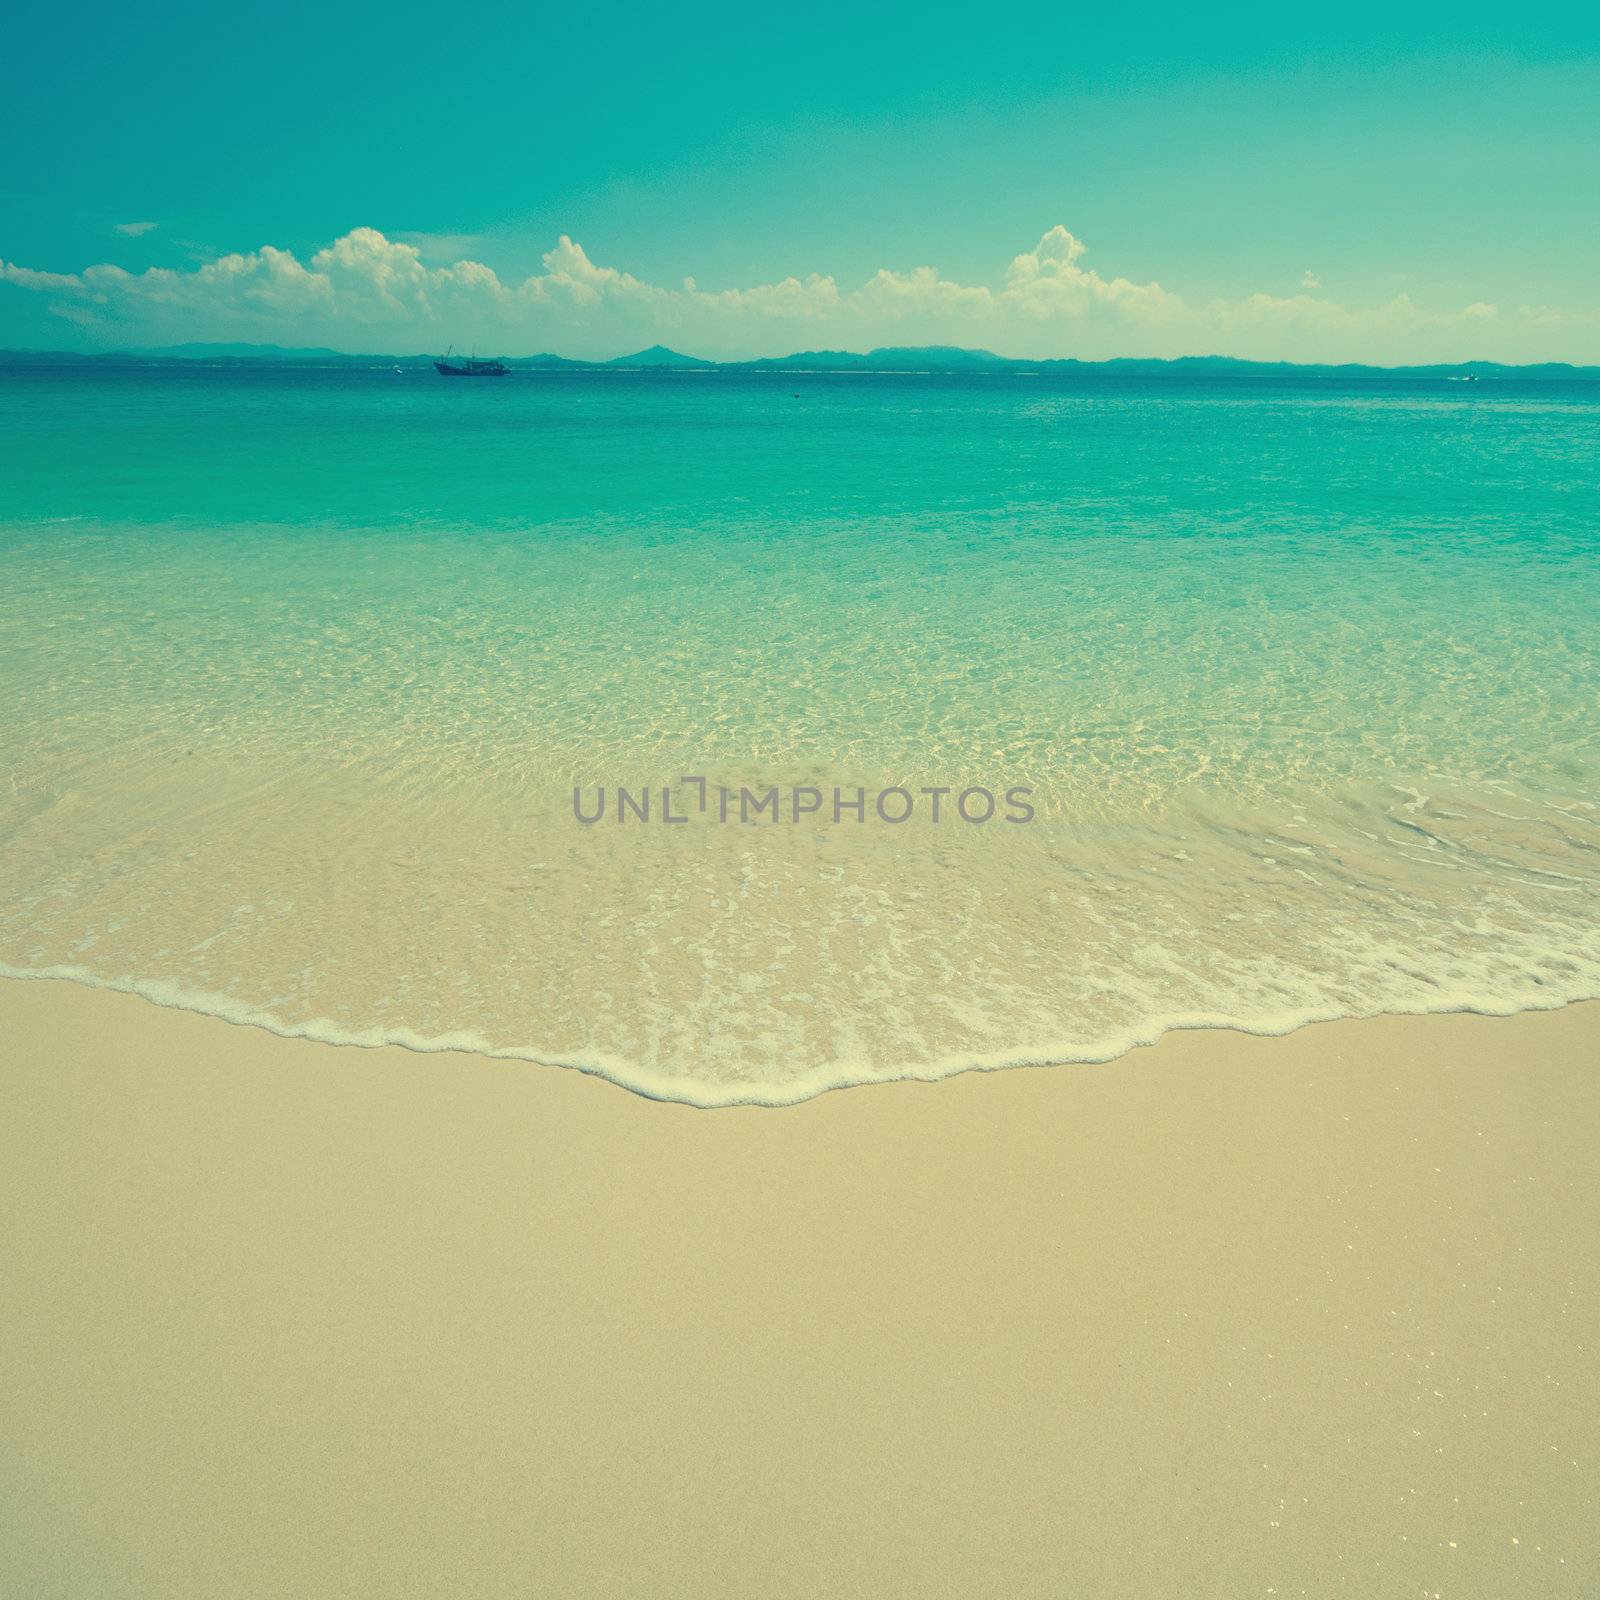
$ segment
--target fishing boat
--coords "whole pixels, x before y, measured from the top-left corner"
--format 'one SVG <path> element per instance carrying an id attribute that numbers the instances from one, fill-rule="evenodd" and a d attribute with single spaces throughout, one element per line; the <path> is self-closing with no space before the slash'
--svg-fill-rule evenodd
<path id="1" fill-rule="evenodd" d="M 471 356 L 453 364 L 449 359 L 450 351 L 434 362 L 436 372 L 443 377 L 498 377 L 508 375 L 509 370 L 501 361 L 489 359 L 482 360 Z"/>

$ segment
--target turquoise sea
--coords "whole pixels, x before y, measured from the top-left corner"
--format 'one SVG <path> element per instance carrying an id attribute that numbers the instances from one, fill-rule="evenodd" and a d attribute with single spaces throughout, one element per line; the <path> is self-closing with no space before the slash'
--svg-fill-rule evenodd
<path id="1" fill-rule="evenodd" d="M 639 1091 L 706 1104 L 791 1101 L 839 1084 L 1015 1064 L 1106 1060 L 1174 1025 L 1281 1031 L 1312 1019 L 1390 1011 L 1517 1011 L 1600 994 L 1600 384 L 1497 380 L 607 373 L 445 383 L 427 371 L 137 366 L 0 369 L 0 973 L 61 975 L 336 1042 L 462 1047 L 600 1072 Z M 989 821 L 966 821 L 952 805 L 984 790 L 998 797 Z M 1006 820 L 1009 789 L 1027 790 L 1031 820 Z"/>

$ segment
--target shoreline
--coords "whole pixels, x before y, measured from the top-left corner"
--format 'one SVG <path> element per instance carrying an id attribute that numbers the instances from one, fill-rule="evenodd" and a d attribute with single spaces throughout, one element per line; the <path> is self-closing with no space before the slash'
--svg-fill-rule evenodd
<path id="1" fill-rule="evenodd" d="M 1600 1488 L 1596 1131 L 1600 1126 L 1600 1003 L 1500 1018 L 1456 1015 L 1318 1023 L 1281 1037 L 1187 1030 L 1102 1066 L 962 1075 L 719 1115 L 603 1089 L 585 1075 L 466 1055 L 320 1046 L 69 982 L 0 982 L 1 1362 L 17 1400 L 0 1426 L 0 1585 L 18 1593 L 83 1596 L 696 1596 L 1228 1595 L 1588 1594 L 1600 1581 L 1600 1539 L 1583 1531 Z"/>
<path id="2" fill-rule="evenodd" d="M 945 1059 L 868 1076 L 842 1075 L 792 1080 L 784 1086 L 797 1092 L 783 1097 L 714 1098 L 700 1080 L 655 1078 L 622 1059 L 564 1057 L 521 1047 L 497 1048 L 465 1032 L 430 1038 L 403 1029 L 372 1030 L 366 1035 L 342 1034 L 319 1018 L 301 1026 L 287 1025 L 260 1008 L 165 981 L 104 980 L 83 969 L 61 967 L 31 971 L 0 963 L 0 984 L 41 983 L 127 996 L 147 1005 L 266 1034 L 280 1040 L 336 1050 L 400 1050 L 415 1056 L 457 1055 L 595 1078 L 642 1100 L 703 1111 L 756 1110 L 783 1111 L 844 1091 L 912 1083 L 933 1084 L 956 1078 L 1028 1070 L 1066 1070 L 1112 1066 L 1137 1053 L 1155 1048 L 1170 1036 L 1192 1033 L 1262 1039 L 1285 1039 L 1310 1028 L 1442 1017 L 1476 1017 L 1503 1020 L 1586 1007 L 1600 1008 L 1600 997 L 1581 994 L 1542 1005 L 1492 1009 L 1461 1003 L 1428 1010 L 1298 1014 L 1280 1026 L 1255 1026 L 1208 1014 L 1163 1019 L 1091 1054 L 1053 1054 L 1048 1050 Z"/>

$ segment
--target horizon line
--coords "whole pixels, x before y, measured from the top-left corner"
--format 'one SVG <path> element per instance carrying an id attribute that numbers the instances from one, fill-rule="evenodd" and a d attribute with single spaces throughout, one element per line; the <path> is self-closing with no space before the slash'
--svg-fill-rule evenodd
<path id="1" fill-rule="evenodd" d="M 835 348 L 796 350 L 780 356 L 719 358 L 695 356 L 658 343 L 611 357 L 568 357 L 546 349 L 521 355 L 495 353 L 481 358 L 528 364 L 542 362 L 589 370 L 704 371 L 718 369 L 785 368 L 804 372 L 803 363 L 837 356 L 848 365 L 809 368 L 817 372 L 847 372 L 876 357 L 901 357 L 897 365 L 870 370 L 910 373 L 942 370 L 1098 368 L 1135 366 L 1161 368 L 1198 364 L 1237 368 L 1331 372 L 1444 373 L 1486 368 L 1505 373 L 1558 369 L 1577 375 L 1600 374 L 1600 365 L 1556 359 L 1518 363 L 1478 357 L 1455 361 L 1397 363 L 1302 361 L 1231 356 L 1213 352 L 1167 357 L 1143 356 L 1091 357 L 1018 357 L 1001 355 L 982 347 L 941 344 L 917 346 L 879 345 L 863 351 Z M 323 356 L 354 363 L 429 362 L 439 358 L 426 352 L 354 352 L 326 346 L 296 346 L 248 341 L 211 340 L 100 350 L 75 350 L 52 347 L 11 346 L 0 349 L 0 363 L 17 356 L 81 362 L 144 360 L 175 362 L 214 360 L 261 361 L 302 364 Z M 933 366 L 909 368 L 903 360 L 923 356 L 935 358 Z"/>

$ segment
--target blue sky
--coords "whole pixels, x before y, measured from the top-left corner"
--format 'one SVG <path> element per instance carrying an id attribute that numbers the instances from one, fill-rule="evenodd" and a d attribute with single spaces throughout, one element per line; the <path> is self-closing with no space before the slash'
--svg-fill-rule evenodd
<path id="1" fill-rule="evenodd" d="M 304 4 L 65 8 L 26 0 L 0 69 L 0 345 L 95 347 L 217 338 L 405 351 L 460 344 L 602 356 L 658 339 L 714 356 L 936 340 L 1038 355 L 1229 353 L 1302 359 L 1600 358 L 1600 11 L 1587 7 L 1113 8 L 1021 4 L 949 15 L 922 6 L 552 10 L 488 3 L 454 15 L 406 1 L 361 10 Z"/>

